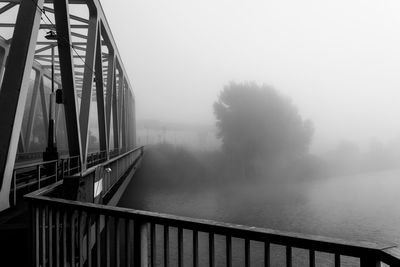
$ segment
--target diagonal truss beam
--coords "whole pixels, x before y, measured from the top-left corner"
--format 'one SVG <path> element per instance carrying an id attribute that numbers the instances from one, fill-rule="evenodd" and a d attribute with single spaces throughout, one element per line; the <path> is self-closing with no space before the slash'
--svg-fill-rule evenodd
<path id="1" fill-rule="evenodd" d="M 0 9 L 0 14 L 1 14 L 7 11 L 17 5 L 17 3 L 10 3 L 8 4 L 7 4 L 1 8 Z"/>
<path id="2" fill-rule="evenodd" d="M 96 60 L 95 64 L 96 78 L 96 91 L 97 107 L 98 123 L 99 133 L 100 151 L 106 151 L 107 156 L 109 154 L 108 147 L 108 140 L 106 128 L 105 110 L 104 95 L 103 72 L 102 60 L 101 39 L 101 29 L 98 22 L 98 29 L 96 49 Z"/>
<path id="3" fill-rule="evenodd" d="M 30 148 L 30 143 L 33 127 L 34 120 L 36 111 L 37 99 L 39 89 L 42 78 L 41 75 L 42 75 L 40 72 L 36 71 L 34 84 L 33 87 L 32 97 L 30 107 L 27 123 L 27 129 L 25 135 L 25 147 L 28 152 Z"/>
<path id="4" fill-rule="evenodd" d="M 87 39 L 87 45 L 85 51 L 86 51 L 85 62 L 86 68 L 84 68 L 83 79 L 82 91 L 82 95 L 79 118 L 81 139 L 82 145 L 82 156 L 83 154 L 82 168 L 85 169 L 86 167 L 86 163 L 88 150 L 89 132 L 89 124 L 90 110 L 92 99 L 93 79 L 96 78 L 94 69 L 96 53 L 97 46 L 98 24 L 97 12 L 93 9 L 89 8 L 89 27 Z M 80 47 L 74 46 L 75 49 L 81 49 Z"/>
<path id="5" fill-rule="evenodd" d="M 0 92 L 0 124 L 2 128 L 0 134 L 0 211 L 9 207 L 9 197 L 12 175 L 19 139 L 30 77 L 34 56 L 34 51 L 40 24 L 40 13 L 36 12 L 36 8 L 31 1 L 40 7 L 43 7 L 43 0 L 33 0 L 29 1 L 22 1 L 18 13 L 12 41 L 10 48 Z"/>
<path id="6" fill-rule="evenodd" d="M 73 67 L 73 61 L 71 47 L 64 43 L 71 44 L 71 36 L 69 22 L 68 0 L 58 0 L 54 2 L 54 6 L 56 26 L 57 33 L 59 36 L 63 36 L 63 39 L 59 38 L 58 43 L 59 58 L 61 71 L 61 79 L 64 96 L 64 106 L 69 152 L 70 156 L 79 156 L 82 163 L 82 156 L 80 132 L 77 107 L 77 100 L 75 88 L 75 81 Z"/>
<path id="7" fill-rule="evenodd" d="M 84 23 L 88 24 L 89 22 L 89 20 L 82 18 L 81 17 L 70 14 L 69 17 L 74 20 Z M 45 6 L 43 9 L 47 12 L 53 13 L 54 15 L 54 9 L 50 8 Z"/>

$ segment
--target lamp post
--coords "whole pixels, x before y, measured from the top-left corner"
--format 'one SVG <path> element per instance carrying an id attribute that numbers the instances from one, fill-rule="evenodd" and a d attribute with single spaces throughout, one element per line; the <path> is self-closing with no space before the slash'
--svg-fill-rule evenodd
<path id="1" fill-rule="evenodd" d="M 56 94 L 54 88 L 54 59 L 55 55 L 54 51 L 55 45 L 51 46 L 51 57 L 52 61 L 51 68 L 51 89 L 49 105 L 49 113 L 48 136 L 48 141 L 47 145 L 46 150 L 43 154 L 43 160 L 46 161 L 54 160 L 58 159 L 58 154 L 56 140 L 55 118 L 55 114 Z M 57 40 L 57 34 L 53 31 L 49 31 L 45 37 L 48 40 Z"/>

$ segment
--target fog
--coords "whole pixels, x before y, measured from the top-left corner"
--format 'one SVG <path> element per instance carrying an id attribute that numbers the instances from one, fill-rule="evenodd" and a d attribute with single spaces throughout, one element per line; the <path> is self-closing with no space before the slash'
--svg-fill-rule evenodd
<path id="1" fill-rule="evenodd" d="M 326 1 L 186 1 L 119 1 L 103 0 L 102 3 L 135 92 L 138 142 L 147 146 L 143 165 L 119 205 L 127 207 L 271 228 L 363 240 L 400 241 L 400 232 L 393 230 L 400 220 L 400 212 L 392 208 L 397 196 L 400 150 L 399 98 L 400 75 L 400 3 L 396 1 L 348 0 Z M 222 122 L 229 106 L 221 98 L 226 87 L 272 88 L 266 99 L 276 99 L 267 105 L 255 105 L 259 98 L 255 97 L 243 114 L 244 127 L 231 128 Z M 271 148 L 261 142 L 250 142 L 250 150 L 238 150 L 233 135 L 251 139 L 260 133 L 272 136 Z M 252 103 L 270 118 L 273 127 L 251 128 L 246 123 L 251 121 Z M 259 149 L 258 144 L 266 149 L 253 153 Z M 282 139 L 274 138 L 282 133 Z"/>
<path id="2" fill-rule="evenodd" d="M 137 119 L 149 119 L 181 123 L 215 125 L 212 106 L 223 86 L 230 82 L 254 81 L 259 84 L 269 84 L 292 99 L 302 116 L 312 121 L 315 129 L 311 147 L 311 152 L 324 153 L 333 149 L 344 140 L 354 142 L 363 150 L 368 150 L 371 140 L 388 143 L 400 134 L 400 127 L 397 116 L 400 112 L 399 98 L 400 48 L 400 22 L 398 1 L 347 0 L 329 1 L 169 1 L 119 1 L 103 0 L 102 4 L 135 90 L 137 101 Z"/>

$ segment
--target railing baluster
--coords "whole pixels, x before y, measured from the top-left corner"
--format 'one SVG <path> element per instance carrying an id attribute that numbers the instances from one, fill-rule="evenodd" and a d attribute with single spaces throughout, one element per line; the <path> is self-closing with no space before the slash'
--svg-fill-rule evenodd
<path id="1" fill-rule="evenodd" d="M 55 255 L 56 267 L 59 267 L 60 265 L 60 235 L 59 231 L 60 227 L 60 213 L 58 209 L 56 211 L 55 220 L 56 218 L 55 229 L 55 234 L 56 234 L 55 238 L 55 242 L 56 248 Z"/>
<path id="2" fill-rule="evenodd" d="M 209 232 L 209 265 L 210 267 L 214 267 L 215 265 L 215 259 L 214 242 L 214 233 Z"/>
<path id="3" fill-rule="evenodd" d="M 183 267 L 183 229 L 180 227 L 178 227 L 178 267 Z"/>
<path id="4" fill-rule="evenodd" d="M 125 222 L 125 235 L 126 251 L 125 249 L 126 257 L 126 267 L 131 266 L 131 255 L 132 251 L 131 240 L 131 221 L 128 219 L 126 219 Z"/>
<path id="5" fill-rule="evenodd" d="M 86 252 L 87 258 L 87 267 L 91 267 L 92 265 L 91 247 L 91 215 L 88 213 L 86 213 L 86 230 L 87 228 L 86 240 L 87 250 L 86 248 L 87 254 Z"/>
<path id="6" fill-rule="evenodd" d="M 78 211 L 78 241 L 79 267 L 83 267 L 83 231 L 84 226 L 82 221 L 83 213 L 82 211 Z"/>
<path id="7" fill-rule="evenodd" d="M 58 179 L 58 161 L 55 161 L 55 180 L 57 183 Z"/>
<path id="8" fill-rule="evenodd" d="M 63 266 L 67 266 L 67 213 L 64 209 L 64 211 L 62 214 L 63 225 L 62 226 L 62 235 L 63 253 Z"/>
<path id="9" fill-rule="evenodd" d="M 70 159 L 71 158 L 67 159 L 67 168 L 68 176 L 70 176 Z"/>
<path id="10" fill-rule="evenodd" d="M 270 267 L 270 243 L 268 242 L 264 242 L 264 266 L 266 267 Z"/>
<path id="11" fill-rule="evenodd" d="M 64 179 L 65 173 L 65 166 L 64 159 L 61 159 L 61 179 Z"/>
<path id="12" fill-rule="evenodd" d="M 115 265 L 113 266 L 119 267 L 120 265 L 120 243 L 119 226 L 119 218 L 117 217 L 114 218 L 115 222 L 114 234 L 115 246 Z"/>
<path id="13" fill-rule="evenodd" d="M 245 239 L 245 265 L 246 267 L 250 267 L 250 241 L 249 239 Z"/>
<path id="14" fill-rule="evenodd" d="M 41 171 L 40 169 L 41 165 L 39 165 L 41 164 L 37 165 L 37 170 L 38 184 L 38 189 L 42 188 L 41 187 Z"/>
<path id="15" fill-rule="evenodd" d="M 36 206 L 35 209 L 35 255 L 36 267 L 39 267 L 40 265 L 40 222 L 39 207 L 41 206 Z"/>
<path id="16" fill-rule="evenodd" d="M 292 265 L 292 247 L 290 246 L 286 246 L 286 265 L 287 267 L 291 267 Z"/>
<path id="17" fill-rule="evenodd" d="M 309 250 L 309 259 L 310 267 L 315 267 L 315 251 L 313 250 Z"/>
<path id="18" fill-rule="evenodd" d="M 48 216 L 47 218 L 48 220 L 48 242 L 49 240 L 48 246 L 49 250 L 48 254 L 49 262 L 49 266 L 53 266 L 53 237 L 52 233 L 53 229 L 52 222 L 52 209 L 49 207 L 46 208 Z"/>
<path id="19" fill-rule="evenodd" d="M 151 266 L 156 266 L 156 227 L 154 223 L 151 223 L 150 226 L 150 234 L 151 252 Z"/>
<path id="20" fill-rule="evenodd" d="M 96 266 L 99 267 L 101 266 L 101 224 L 101 216 L 102 215 L 98 214 L 96 216 L 96 239 L 95 237 L 96 245 Z"/>
<path id="21" fill-rule="evenodd" d="M 169 229 L 168 225 L 164 225 L 164 244 L 164 267 L 168 267 L 169 265 Z"/>
<path id="22" fill-rule="evenodd" d="M 340 259 L 340 254 L 336 253 L 335 256 L 335 267 L 340 267 L 341 264 Z"/>
<path id="23" fill-rule="evenodd" d="M 75 266 L 75 212 L 73 209 L 71 212 L 70 225 L 71 223 L 71 231 L 70 236 L 71 242 L 70 247 L 71 245 L 71 251 L 70 255 L 71 259 L 70 258 L 71 263 L 71 266 Z"/>
<path id="24" fill-rule="evenodd" d="M 134 266 L 148 266 L 148 229 L 147 224 L 137 219 L 137 220 L 134 221 Z"/>
<path id="25" fill-rule="evenodd" d="M 17 180 L 16 172 L 14 169 L 13 174 L 13 202 L 14 200 L 13 204 L 15 207 L 17 200 L 17 183 L 16 179 Z"/>
<path id="26" fill-rule="evenodd" d="M 228 267 L 232 267 L 232 237 L 230 236 L 226 236 L 226 266 Z"/>
<path id="27" fill-rule="evenodd" d="M 42 227 L 42 265 L 45 266 L 46 264 L 46 252 L 47 248 L 46 243 L 46 208 L 48 207 L 42 207 L 41 212 L 42 210 L 42 223 L 41 221 Z"/>
<path id="28" fill-rule="evenodd" d="M 198 267 L 199 263 L 198 252 L 198 232 L 197 230 L 193 230 L 193 267 Z"/>
<path id="29" fill-rule="evenodd" d="M 111 250 L 110 245 L 110 218 L 109 216 L 105 216 L 105 228 L 106 234 L 105 234 L 106 252 L 106 267 L 110 267 L 111 266 L 110 255 Z"/>
<path id="30" fill-rule="evenodd" d="M 29 211 L 29 244 L 31 249 L 30 252 L 30 261 L 32 264 L 30 265 L 34 266 L 35 260 L 35 254 L 34 256 L 35 248 L 35 241 L 36 243 L 35 236 L 35 215 L 34 210 L 35 208 L 33 204 L 32 203 L 28 203 Z"/>

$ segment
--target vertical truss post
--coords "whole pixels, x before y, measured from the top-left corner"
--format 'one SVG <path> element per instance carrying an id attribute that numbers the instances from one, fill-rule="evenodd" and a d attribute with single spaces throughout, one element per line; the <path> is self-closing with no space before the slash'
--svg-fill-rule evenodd
<path id="1" fill-rule="evenodd" d="M 9 207 L 9 197 L 12 175 L 18 144 L 29 83 L 37 37 L 40 24 L 40 12 L 38 12 L 36 6 L 43 7 L 43 0 L 32 0 L 30 1 L 21 1 L 15 26 L 13 37 L 8 56 L 1 89 L 0 94 L 0 125 L 1 129 L 0 134 L 0 211 Z"/>
<path id="2" fill-rule="evenodd" d="M 130 137 L 131 141 L 131 146 L 132 148 L 135 147 L 135 140 L 134 123 L 134 118 L 135 120 L 134 113 L 134 107 L 133 94 L 131 93 L 130 103 L 131 109 L 131 116 L 130 123 L 131 133 Z"/>
<path id="3" fill-rule="evenodd" d="M 49 126 L 48 119 L 48 111 L 45 96 L 44 76 L 45 75 L 41 75 L 41 80 L 39 88 L 40 93 L 41 105 L 43 117 L 43 126 L 44 126 L 43 130 L 45 134 L 45 139 L 48 140 L 48 124 Z"/>
<path id="4" fill-rule="evenodd" d="M 119 126 L 118 114 L 117 95 L 117 87 L 116 76 L 116 72 L 114 74 L 113 91 L 112 102 L 113 122 L 113 132 L 114 144 L 114 148 L 120 149 L 119 148 L 119 129 L 118 124 Z M 116 71 L 116 69 L 115 67 L 114 71 Z"/>
<path id="5" fill-rule="evenodd" d="M 36 70 L 35 77 L 33 88 L 32 96 L 29 113 L 27 121 L 27 128 L 25 134 L 25 147 L 26 151 L 30 151 L 30 143 L 33 128 L 33 124 L 36 111 L 37 100 L 38 92 L 40 86 L 41 80 L 41 72 L 37 71 Z"/>
<path id="6" fill-rule="evenodd" d="M 109 154 L 108 143 L 107 133 L 106 128 L 105 114 L 104 95 L 103 72 L 102 58 L 101 39 L 101 29 L 98 24 L 97 44 L 96 47 L 96 68 L 95 66 L 96 74 L 96 86 L 97 108 L 99 135 L 100 151 L 106 151 L 107 156 Z"/>
<path id="7" fill-rule="evenodd" d="M 108 146 L 110 143 L 110 138 L 109 140 L 110 135 L 111 125 L 111 111 L 112 107 L 114 90 L 115 78 L 115 57 L 114 52 L 110 50 L 110 45 L 108 48 L 109 52 L 108 61 L 107 82 L 106 104 L 106 119 L 107 131 L 106 135 L 108 139 Z M 109 158 L 109 154 L 107 154 L 108 160 Z M 107 149 L 111 149 L 110 147 Z"/>
<path id="8" fill-rule="evenodd" d="M 123 109 L 123 97 L 124 81 L 125 77 L 124 76 L 124 72 L 119 67 L 119 72 L 118 91 L 118 97 L 117 101 L 118 105 L 118 141 L 119 139 L 118 146 L 119 144 L 118 148 L 122 148 L 123 149 L 122 139 L 122 127 L 123 121 L 122 117 Z"/>
<path id="9" fill-rule="evenodd" d="M 95 76 L 94 68 L 95 64 L 97 44 L 98 26 L 98 20 L 97 13 L 95 8 L 91 8 L 91 5 L 87 5 L 89 6 L 89 20 L 87 42 L 85 58 L 85 66 L 83 76 L 82 95 L 79 118 L 81 134 L 82 148 L 82 169 L 85 170 L 86 168 L 87 155 L 88 151 L 89 130 L 89 126 L 90 110 L 92 99 L 93 79 L 95 78 L 97 81 L 97 72 Z"/>
<path id="10" fill-rule="evenodd" d="M 68 5 L 68 0 L 58 0 L 54 2 L 54 12 L 56 24 L 56 28 L 58 37 L 58 46 L 62 86 L 63 90 L 65 120 L 67 129 L 68 145 L 70 156 L 79 156 L 82 163 L 82 157 L 80 133 L 80 129 L 78 121 L 77 100 L 75 88 L 75 81 L 73 67 L 73 58 L 70 45 L 71 43 L 71 38 Z"/>
<path id="11" fill-rule="evenodd" d="M 131 146 L 131 125 L 131 97 L 130 92 L 128 87 L 127 85 L 126 94 L 126 110 L 127 108 L 126 117 L 126 121 L 127 137 L 126 141 L 127 145 L 127 150 L 130 150 Z"/>
<path id="12" fill-rule="evenodd" d="M 132 135 L 133 141 L 133 146 L 136 146 L 136 140 L 137 142 L 136 137 L 136 107 L 135 98 L 133 94 L 132 96 L 132 110 L 133 108 L 132 114 L 133 118 L 132 122 L 133 126 L 133 137 Z"/>
<path id="13" fill-rule="evenodd" d="M 8 46 L 6 42 L 2 40 L 0 40 L 0 86 L 1 84 L 5 68 L 5 59 L 7 58 L 8 52 Z"/>
<path id="14" fill-rule="evenodd" d="M 124 152 L 127 151 L 127 144 L 126 140 L 127 132 L 126 134 L 127 129 L 126 124 L 127 117 L 126 116 L 127 111 L 126 100 L 126 93 L 127 89 L 125 85 L 125 78 L 123 81 L 123 88 L 121 98 L 121 130 L 122 148 Z"/>

